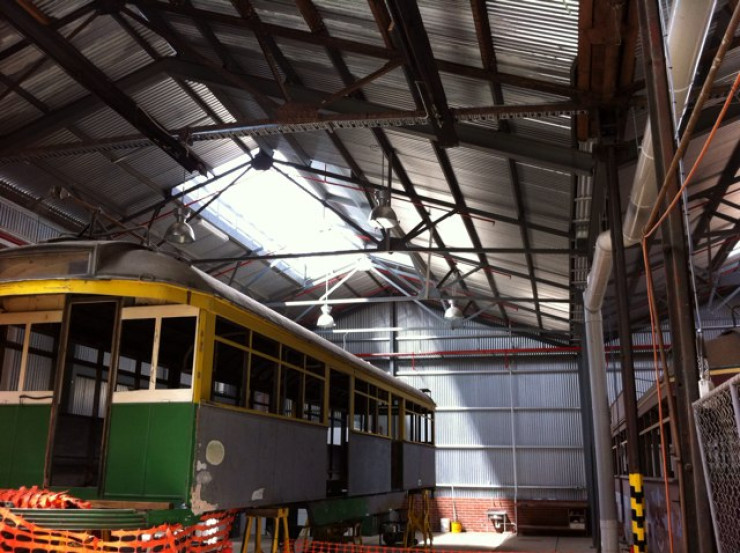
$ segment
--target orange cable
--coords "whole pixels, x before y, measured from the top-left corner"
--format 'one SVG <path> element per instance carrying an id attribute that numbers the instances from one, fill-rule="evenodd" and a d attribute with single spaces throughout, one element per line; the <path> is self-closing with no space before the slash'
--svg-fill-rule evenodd
<path id="1" fill-rule="evenodd" d="M 662 224 L 666 218 L 676 206 L 684 191 L 691 181 L 698 167 L 708 150 L 734 96 L 740 86 L 740 72 L 739 72 L 726 99 L 722 109 L 711 131 L 690 171 L 675 196 L 658 221 L 644 234 L 644 239 L 649 238 Z"/>
<path id="2" fill-rule="evenodd" d="M 647 241 L 643 237 L 642 244 L 643 259 L 646 269 L 646 279 L 651 327 L 651 333 L 653 349 L 653 361 L 656 381 L 661 449 L 661 459 L 663 471 L 664 489 L 666 505 L 667 530 L 668 532 L 670 553 L 674 553 L 673 541 L 672 518 L 670 510 L 670 491 L 668 477 L 668 464 L 663 415 L 661 381 L 659 368 L 656 329 L 656 324 L 657 314 L 652 277 L 652 272 L 650 268 L 647 246 Z M 667 377 L 667 371 L 665 366 L 663 370 L 664 377 Z M 658 326 L 657 332 L 663 332 Z"/>
<path id="3" fill-rule="evenodd" d="M 721 111 L 700 153 L 675 196 L 657 222 L 644 235 L 641 241 L 650 315 L 653 352 L 653 360 L 655 373 L 658 403 L 659 425 L 661 445 L 661 458 L 663 470 L 664 489 L 667 513 L 667 521 L 670 552 L 674 551 L 673 539 L 672 520 L 670 509 L 670 494 L 668 476 L 668 464 L 662 404 L 661 382 L 658 358 L 658 346 L 656 333 L 661 331 L 657 322 L 657 313 L 647 240 L 660 227 L 667 217 L 675 208 L 698 168 L 708 150 L 732 100 L 740 85 L 740 73 L 738 73 Z M 669 383 L 669 377 L 666 364 L 664 363 L 663 376 Z M 661 351 L 661 358 L 664 359 L 664 352 Z"/>

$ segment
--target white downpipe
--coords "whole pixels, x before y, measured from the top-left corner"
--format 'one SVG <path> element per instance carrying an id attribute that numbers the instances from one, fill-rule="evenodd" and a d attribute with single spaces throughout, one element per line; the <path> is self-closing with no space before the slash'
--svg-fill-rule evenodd
<path id="1" fill-rule="evenodd" d="M 603 334 L 602 304 L 612 269 L 612 241 L 609 231 L 604 231 L 597 239 L 595 253 L 584 296 L 585 327 L 590 377 L 594 430 L 594 441 L 599 501 L 602 553 L 616 553 L 618 549 L 618 530 L 613 479 L 613 467 Z M 717 0 L 676 0 L 673 5 L 667 40 L 667 53 L 674 96 L 674 117 L 679 120 L 683 112 Z M 645 129 L 629 202 L 623 223 L 624 248 L 641 242 L 643 230 L 657 197 L 657 185 L 650 123 Z"/>
<path id="2" fill-rule="evenodd" d="M 596 471 L 596 479 L 599 492 L 598 496 L 600 523 L 601 553 L 618 553 L 618 528 L 614 487 L 614 474 L 607 390 L 605 352 L 603 337 L 603 322 L 600 309 L 612 267 L 612 242 L 608 233 L 602 233 L 597 240 L 592 271 L 588 274 L 587 288 L 584 294 L 584 308 L 587 349 L 591 388 L 591 395 Z"/>
<path id="3" fill-rule="evenodd" d="M 700 55 L 708 31 L 716 0 L 677 0 L 674 4 L 668 31 L 667 46 L 667 54 L 674 97 L 673 113 L 676 121 L 680 120 L 686 105 Z M 641 242 L 644 227 L 656 200 L 658 189 L 655 170 L 651 126 L 648 121 L 645 128 L 629 203 L 623 224 L 623 238 L 625 248 Z"/>

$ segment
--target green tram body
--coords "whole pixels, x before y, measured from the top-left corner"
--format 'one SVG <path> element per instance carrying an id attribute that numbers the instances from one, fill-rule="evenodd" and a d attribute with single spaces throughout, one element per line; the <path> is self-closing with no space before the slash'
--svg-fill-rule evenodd
<path id="1" fill-rule="evenodd" d="M 80 497 L 122 504 L 139 503 L 161 508 L 150 511 L 150 522 L 184 521 L 208 511 L 237 508 L 294 505 L 307 506 L 314 525 L 399 509 L 406 491 L 435 486 L 432 399 L 205 274 L 169 256 L 125 242 L 60 242 L 0 251 L 0 427 L 0 489 L 33 486 L 69 490 Z"/>

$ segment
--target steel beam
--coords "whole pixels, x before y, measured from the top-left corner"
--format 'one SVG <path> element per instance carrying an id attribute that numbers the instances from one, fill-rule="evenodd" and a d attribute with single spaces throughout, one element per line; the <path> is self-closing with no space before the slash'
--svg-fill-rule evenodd
<path id="1" fill-rule="evenodd" d="M 393 28 L 404 56 L 406 69 L 410 72 L 414 82 L 419 88 L 419 92 L 433 128 L 438 146 L 444 148 L 457 146 L 459 142 L 456 133 L 454 120 L 447 102 L 446 95 L 433 56 L 428 34 L 425 29 L 419 8 L 415 1 L 401 0 L 388 0 L 387 4 L 394 26 Z"/>
<path id="2" fill-rule="evenodd" d="M 565 147 L 517 136 L 461 124 L 456 129 L 462 146 L 489 152 L 499 153 L 517 160 L 532 162 L 555 170 L 590 175 L 593 168 L 593 158 L 591 154 Z M 211 69 L 201 64 L 173 58 L 168 58 L 164 63 L 169 74 L 193 80 L 217 87 L 234 88 L 233 83 L 223 78 Z M 329 109 L 335 113 L 348 114 L 367 114 L 387 112 L 390 108 L 351 97 L 346 97 L 333 102 Z M 322 92 L 298 85 L 289 85 L 289 91 L 294 101 L 311 105 L 319 105 L 326 95 Z M 279 97 L 281 93 L 276 83 L 268 79 L 241 74 L 239 78 L 248 79 L 254 88 L 269 96 Z M 412 125 L 395 128 L 396 130 L 428 139 L 434 139 L 435 135 L 429 125 Z"/>
<path id="3" fill-rule="evenodd" d="M 693 309 L 688 281 L 687 258 L 683 220 L 679 211 L 674 210 L 668 217 L 662 230 L 664 255 L 667 277 L 666 288 L 673 348 L 674 385 L 677 407 L 677 424 L 681 461 L 679 465 L 679 482 L 681 486 L 685 550 L 697 553 L 709 553 L 713 551 L 710 511 L 699 446 L 693 421 L 692 403 L 698 398 L 698 372 L 696 363 L 695 332 L 692 316 Z M 673 198 L 678 190 L 677 174 L 665 174 L 674 156 L 675 148 L 673 140 L 674 133 L 659 4 L 659 0 L 648 0 L 637 4 L 641 34 L 655 162 L 657 183 L 662 183 L 669 178 L 667 198 Z"/>
<path id="4" fill-rule="evenodd" d="M 293 307 L 315 305 L 321 305 L 325 303 L 332 304 L 389 303 L 397 303 L 427 301 L 437 301 L 433 299 L 420 296 L 382 296 L 360 297 L 319 299 L 311 300 L 290 300 L 275 302 L 268 302 L 264 304 L 270 307 Z M 501 296 L 494 299 L 490 296 L 478 295 L 474 296 L 470 295 L 451 295 L 444 298 L 459 301 L 470 301 L 494 303 L 503 302 L 513 302 L 531 303 L 531 297 L 521 296 Z M 571 300 L 567 298 L 560 298 L 556 299 L 543 299 L 543 303 L 567 303 Z"/>
<path id="5" fill-rule="evenodd" d="M 642 478 L 642 470 L 639 451 L 637 397 L 632 349 L 632 335 L 630 323 L 630 297 L 627 290 L 627 270 L 625 260 L 622 230 L 622 213 L 620 195 L 618 169 L 615 148 L 612 144 L 607 148 L 606 177 L 608 188 L 608 209 L 613 249 L 613 255 L 615 271 L 614 279 L 616 292 L 618 332 L 620 345 L 619 351 L 621 367 L 622 395 L 627 433 L 628 475 L 638 474 Z M 644 509 L 645 504 L 644 498 L 630 495 Z M 639 520 L 644 521 L 644 514 Z"/>
<path id="6" fill-rule="evenodd" d="M 28 3 L 0 2 L 0 12 L 11 25 L 30 40 L 74 79 L 102 100 L 188 171 L 205 174 L 208 168 L 204 162 L 186 146 L 174 138 L 133 100 L 119 89 L 108 77 L 50 26 L 50 21 L 45 14 Z"/>
<path id="7" fill-rule="evenodd" d="M 193 264 L 199 264 L 234 262 L 250 260 L 264 260 L 287 259 L 310 257 L 336 256 L 387 253 L 430 253 L 444 255 L 453 253 L 464 254 L 525 254 L 525 248 L 467 247 L 428 247 L 408 245 L 400 243 L 396 245 L 392 242 L 390 247 L 386 246 L 375 249 L 356 249 L 310 252 L 276 253 L 255 256 L 249 255 L 234 257 L 214 258 L 193 260 Z M 577 252 L 568 248 L 530 248 L 530 252 L 535 254 L 558 255 L 571 255 Z M 467 263 L 472 262 L 467 259 Z"/>
<path id="8" fill-rule="evenodd" d="M 516 219 L 525 253 L 525 258 L 530 276 L 530 285 L 535 306 L 538 311 L 538 326 L 542 328 L 542 318 L 539 312 L 538 292 L 534 277 L 536 271 L 532 255 L 529 250 L 531 248 L 522 188 L 516 163 L 512 158 L 506 158 L 508 173 L 514 201 Z M 488 17 L 487 8 L 484 0 L 471 0 L 471 5 L 483 66 L 495 74 L 498 70 L 496 56 L 491 34 L 490 23 Z M 498 83 L 491 83 L 490 87 L 493 100 L 496 105 L 504 105 L 503 87 Z M 499 128 L 503 133 L 511 134 L 511 129 L 508 121 L 499 121 Z"/>

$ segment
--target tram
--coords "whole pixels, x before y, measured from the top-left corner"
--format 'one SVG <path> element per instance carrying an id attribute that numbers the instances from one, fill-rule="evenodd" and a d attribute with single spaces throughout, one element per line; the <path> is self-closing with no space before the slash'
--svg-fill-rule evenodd
<path id="1" fill-rule="evenodd" d="M 407 492 L 434 487 L 434 401 L 426 394 L 394 378 L 202 272 L 170 256 L 127 242 L 67 241 L 0 251 L 0 430 L 4 446 L 0 461 L 0 489 L 36 486 L 58 490 L 111 505 L 149 506 L 150 521 L 185 522 L 210 511 L 275 506 L 305 506 L 318 525 L 400 508 Z"/>
<path id="2" fill-rule="evenodd" d="M 649 551 L 686 553 L 681 537 L 684 525 L 682 521 L 674 439 L 668 393 L 668 387 L 664 385 L 661 389 L 662 420 L 659 414 L 657 387 L 653 386 L 637 401 L 638 450 L 641 456 L 640 462 L 643 474 L 647 546 Z M 624 535 L 630 535 L 632 531 L 629 472 L 627 457 L 627 434 L 622 395 L 620 394 L 611 409 L 612 431 L 612 447 L 615 472 L 615 489 L 619 507 L 618 516 L 623 526 Z M 740 372 L 740 334 L 733 319 L 733 328 L 704 343 L 704 348 L 712 384 L 717 386 Z M 667 470 L 668 490 L 668 505 L 666 499 L 664 468 L 661 455 L 661 425 L 669 454 Z M 669 511 L 674 536 L 672 549 L 668 535 L 668 515 Z"/>

